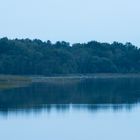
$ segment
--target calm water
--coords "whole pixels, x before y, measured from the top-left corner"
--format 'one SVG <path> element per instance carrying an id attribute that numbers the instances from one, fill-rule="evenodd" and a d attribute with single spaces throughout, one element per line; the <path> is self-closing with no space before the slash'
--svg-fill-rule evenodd
<path id="1" fill-rule="evenodd" d="M 4 90 L 0 90 L 0 139 L 5 140 L 73 140 L 119 140 L 139 140 L 140 138 L 139 132 L 140 128 L 140 123 L 139 125 L 140 117 L 140 79 L 99 79 L 79 80 L 77 79 L 73 80 L 53 81 L 49 81 L 45 83 L 34 83 L 29 85 L 25 87 Z"/>

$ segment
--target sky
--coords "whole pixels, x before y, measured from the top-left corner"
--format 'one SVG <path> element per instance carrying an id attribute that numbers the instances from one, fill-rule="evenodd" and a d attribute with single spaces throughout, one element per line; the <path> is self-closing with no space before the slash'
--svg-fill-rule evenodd
<path id="1" fill-rule="evenodd" d="M 81 42 L 79 43 L 87 42 L 93 40 L 112 43 L 114 41 L 118 41 L 123 43 L 127 42 L 131 42 L 135 45 L 140 47 L 140 7 L 140 0 L 0 0 L 0 38 L 7 37 L 11 39 L 16 38 L 28 38 L 32 39 L 36 38 L 40 39 L 44 41 L 50 40 L 53 42 L 65 40 L 71 43 Z"/>

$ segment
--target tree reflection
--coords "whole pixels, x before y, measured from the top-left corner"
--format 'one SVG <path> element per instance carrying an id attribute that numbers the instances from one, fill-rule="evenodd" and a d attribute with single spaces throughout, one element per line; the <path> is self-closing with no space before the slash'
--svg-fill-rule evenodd
<path id="1" fill-rule="evenodd" d="M 140 101 L 140 89 L 139 82 L 140 84 L 140 79 L 136 78 L 130 78 L 126 79 L 90 79 L 80 80 L 69 82 L 65 82 L 57 84 L 53 82 L 35 83 L 32 84 L 27 87 L 24 87 L 12 89 L 0 91 L 0 111 L 1 113 L 5 113 L 9 111 L 22 111 L 26 112 L 33 110 L 37 112 L 44 109 L 48 111 L 49 112 L 50 110 L 55 108 L 56 110 L 61 111 L 69 110 L 70 106 L 73 105 L 73 107 L 78 109 L 83 108 L 93 111 L 100 109 L 110 108 L 110 107 L 114 110 L 119 110 L 125 107 L 128 110 Z"/>

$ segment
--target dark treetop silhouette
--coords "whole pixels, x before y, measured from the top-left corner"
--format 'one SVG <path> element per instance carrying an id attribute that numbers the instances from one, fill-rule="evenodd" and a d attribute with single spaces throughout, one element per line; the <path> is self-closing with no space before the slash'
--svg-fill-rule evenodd
<path id="1" fill-rule="evenodd" d="M 2 38 L 0 41 L 0 74 L 9 74 L 32 75 L 43 75 L 66 74 L 70 74 L 103 73 L 140 73 L 140 49 L 130 43 L 123 44 L 121 43 L 115 42 L 112 44 L 105 43 L 101 43 L 94 41 L 82 44 L 79 43 L 71 45 L 68 43 L 63 41 L 52 44 L 51 41 L 43 42 L 40 40 L 20 39 L 10 40 L 6 38 Z"/>

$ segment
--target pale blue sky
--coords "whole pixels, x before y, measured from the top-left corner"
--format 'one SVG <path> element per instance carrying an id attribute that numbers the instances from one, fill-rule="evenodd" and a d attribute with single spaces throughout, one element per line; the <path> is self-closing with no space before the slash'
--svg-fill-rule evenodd
<path id="1" fill-rule="evenodd" d="M 86 42 L 91 40 L 95 40 L 105 42 L 111 42 L 115 41 L 124 42 L 131 42 L 136 45 L 140 47 L 140 7 L 140 0 L 0 0 L 0 37 L 6 36 L 9 38 L 38 38 L 43 40 L 47 40 L 49 39 L 54 42 L 58 40 L 63 40 L 68 41 L 72 43 L 77 42 Z"/>

